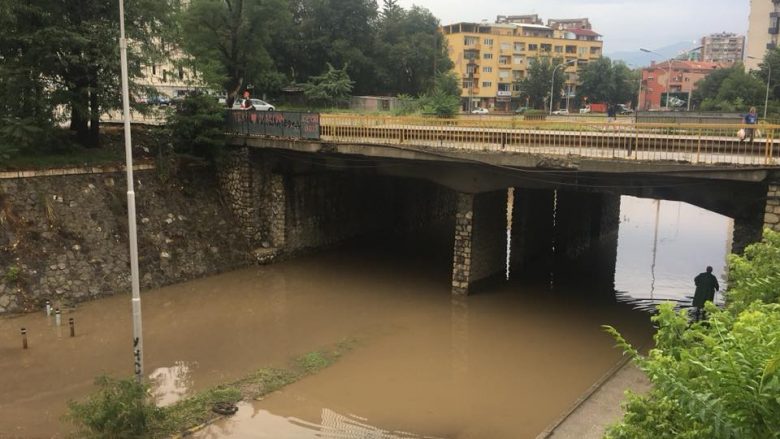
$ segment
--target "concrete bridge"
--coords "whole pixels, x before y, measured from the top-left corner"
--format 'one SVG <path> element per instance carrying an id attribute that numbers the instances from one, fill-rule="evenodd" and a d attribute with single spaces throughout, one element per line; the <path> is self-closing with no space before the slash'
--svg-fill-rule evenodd
<path id="1" fill-rule="evenodd" d="M 222 168 L 221 179 L 229 204 L 242 223 L 246 236 L 257 242 L 259 260 L 337 242 L 360 234 L 420 232 L 439 239 L 438 245 L 454 246 L 452 292 L 466 295 L 476 283 L 504 272 L 507 225 L 512 228 L 512 267 L 520 271 L 547 252 L 554 238 L 560 253 L 574 257 L 601 239 L 616 239 L 620 195 L 683 201 L 734 218 L 734 252 L 759 239 L 765 226 L 780 230 L 780 145 L 775 138 L 778 126 L 761 126 L 753 143 L 741 143 L 735 136 L 741 125 L 673 125 L 622 123 L 611 124 L 586 119 L 580 122 L 528 121 L 511 118 L 474 118 L 444 119 L 258 112 L 232 112 L 228 121 L 228 143 L 235 147 Z"/>

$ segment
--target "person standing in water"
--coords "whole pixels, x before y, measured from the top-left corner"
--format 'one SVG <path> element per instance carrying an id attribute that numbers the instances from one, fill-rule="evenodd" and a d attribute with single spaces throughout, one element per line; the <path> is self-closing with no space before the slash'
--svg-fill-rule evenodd
<path id="1" fill-rule="evenodd" d="M 694 281 L 696 288 L 692 304 L 696 311 L 695 316 L 695 320 L 698 321 L 705 319 L 704 304 L 708 301 L 713 302 L 715 292 L 719 290 L 719 285 L 717 279 L 712 273 L 713 270 L 711 266 L 707 266 L 705 272 L 701 273 L 694 278 Z"/>

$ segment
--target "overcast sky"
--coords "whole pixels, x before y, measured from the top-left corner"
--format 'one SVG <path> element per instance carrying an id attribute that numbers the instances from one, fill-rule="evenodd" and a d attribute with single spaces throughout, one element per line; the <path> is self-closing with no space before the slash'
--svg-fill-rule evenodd
<path id="1" fill-rule="evenodd" d="M 399 0 L 400 6 L 409 7 L 414 4 L 427 8 L 445 24 L 480 21 L 486 19 L 493 22 L 497 15 L 516 15 L 538 13 L 545 21 L 549 18 L 570 18 L 589 17 L 596 31 L 602 34 L 605 42 L 605 53 L 637 50 L 640 46 L 652 49 L 701 38 L 705 34 L 725 31 L 746 34 L 750 0 L 528 0 Z"/>

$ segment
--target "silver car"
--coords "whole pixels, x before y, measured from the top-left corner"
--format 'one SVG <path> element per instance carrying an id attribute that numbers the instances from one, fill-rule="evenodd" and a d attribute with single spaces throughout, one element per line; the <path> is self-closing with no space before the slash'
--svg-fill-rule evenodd
<path id="1" fill-rule="evenodd" d="M 258 99 L 249 99 L 249 100 L 256 111 L 275 111 L 275 107 L 262 100 Z M 246 99 L 236 99 L 233 105 L 233 109 L 242 109 L 244 108 L 243 104 Z"/>

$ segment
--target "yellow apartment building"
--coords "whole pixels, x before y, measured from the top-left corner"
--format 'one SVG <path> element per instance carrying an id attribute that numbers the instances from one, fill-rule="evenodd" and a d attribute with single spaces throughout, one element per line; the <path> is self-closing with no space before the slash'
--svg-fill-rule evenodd
<path id="1" fill-rule="evenodd" d="M 454 69 L 462 83 L 462 109 L 481 107 L 496 111 L 511 111 L 515 108 L 528 105 L 520 89 L 520 81 L 526 76 L 528 67 L 534 59 L 542 57 L 559 58 L 565 62 L 577 60 L 565 68 L 566 82 L 564 86 L 564 96 L 576 94 L 578 68 L 602 56 L 603 42 L 600 35 L 592 30 L 588 19 L 550 20 L 545 26 L 536 15 L 519 16 L 499 16 L 496 23 L 459 23 L 443 26 L 441 30 L 447 40 L 449 55 L 454 64 Z M 556 106 L 562 102 L 557 99 Z"/>

